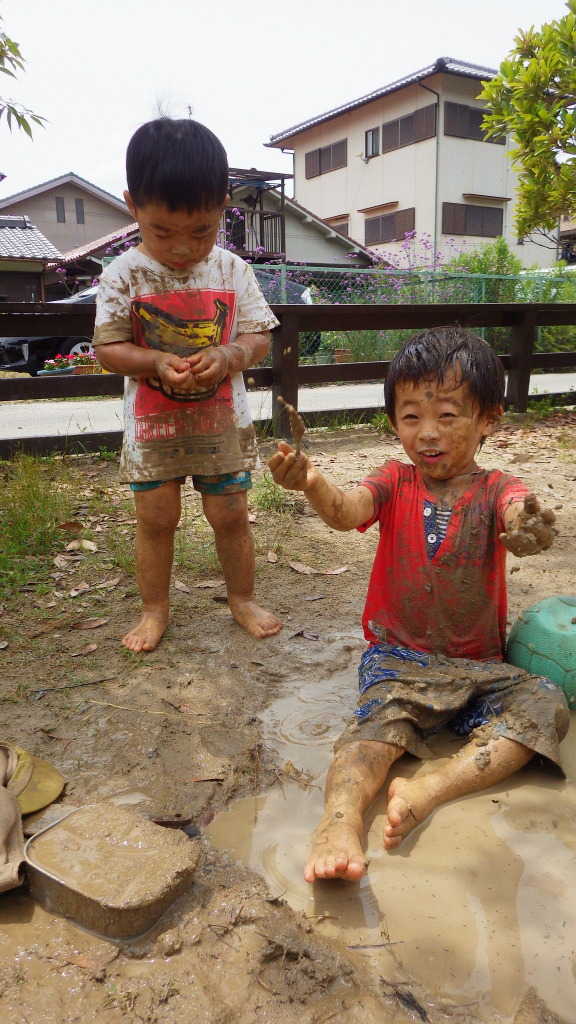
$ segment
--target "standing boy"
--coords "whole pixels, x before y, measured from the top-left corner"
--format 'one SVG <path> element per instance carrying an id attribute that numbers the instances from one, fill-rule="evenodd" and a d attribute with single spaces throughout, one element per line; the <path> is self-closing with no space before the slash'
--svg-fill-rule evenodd
<path id="1" fill-rule="evenodd" d="M 392 360 L 385 388 L 386 410 L 412 466 L 392 459 L 347 493 L 328 482 L 302 453 L 299 457 L 283 442 L 269 464 L 277 484 L 303 491 L 313 508 L 333 530 L 364 530 L 378 522 L 380 537 L 362 622 L 369 645 L 359 665 L 360 702 L 352 720 L 335 746 L 336 754 L 327 776 L 325 813 L 316 831 L 316 844 L 303 873 L 309 883 L 316 877 L 359 879 L 369 867 L 362 849 L 363 815 L 384 783 L 391 766 L 405 751 L 423 759 L 432 756 L 424 741 L 466 707 L 480 725 L 472 740 L 445 766 L 411 781 L 396 777 L 388 789 L 388 818 L 383 837 L 386 850 L 396 849 L 406 835 L 443 803 L 496 785 L 527 763 L 536 751 L 559 766 L 559 743 L 568 730 L 569 712 L 562 690 L 549 681 L 503 662 L 507 609 L 505 567 L 507 549 L 520 557 L 549 549 L 556 534 L 554 513 L 543 510 L 521 481 L 497 470 L 484 471 L 474 462 L 478 449 L 497 426 L 503 411 L 504 377 L 501 363 L 491 348 L 474 333 L 454 327 L 424 332 L 406 342 Z"/>
<path id="2" fill-rule="evenodd" d="M 216 546 L 226 582 L 229 607 L 236 621 L 257 637 L 273 636 L 281 627 L 280 620 L 257 604 L 254 597 L 254 543 L 248 523 L 247 495 L 258 454 L 241 371 L 264 359 L 270 348 L 270 331 L 277 323 L 258 286 L 251 267 L 234 254 L 215 245 L 228 194 L 228 164 L 224 147 L 212 132 L 194 121 L 160 118 L 139 128 L 128 145 L 126 203 L 139 225 L 142 243 L 117 258 L 102 274 L 99 285 L 94 343 L 101 366 L 126 377 L 124 405 L 125 431 L 119 478 L 132 486 L 136 505 L 136 571 L 142 603 L 141 620 L 123 637 L 123 645 L 133 651 L 153 651 L 166 629 L 169 612 L 169 591 L 175 532 L 181 513 L 180 489 L 189 474 L 202 497 L 204 514 L 214 530 Z"/>

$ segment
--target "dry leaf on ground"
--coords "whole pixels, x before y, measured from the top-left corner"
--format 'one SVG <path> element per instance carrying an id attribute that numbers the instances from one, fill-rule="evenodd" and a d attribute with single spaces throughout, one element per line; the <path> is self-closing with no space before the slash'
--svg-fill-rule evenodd
<path id="1" fill-rule="evenodd" d="M 296 638 L 294 637 L 302 636 L 303 638 L 315 641 L 319 641 L 320 639 L 319 635 L 313 633 L 305 629 L 300 629 L 289 636 L 289 639 Z"/>
<path id="2" fill-rule="evenodd" d="M 97 650 L 97 644 L 89 644 L 84 650 L 72 653 L 71 657 L 75 657 L 84 656 L 90 654 Z"/>
<path id="3" fill-rule="evenodd" d="M 174 580 L 174 587 L 179 591 L 189 594 L 191 594 L 190 588 L 184 583 L 178 580 Z"/>
<path id="4" fill-rule="evenodd" d="M 0 618 L 2 615 L 4 610 L 4 606 L 2 605 L 0 605 Z"/>
<path id="5" fill-rule="evenodd" d="M 77 587 L 71 590 L 69 596 L 72 598 L 74 598 L 80 594 L 90 591 L 91 588 L 89 584 L 83 581 L 77 585 Z"/>
<path id="6" fill-rule="evenodd" d="M 109 622 L 109 616 L 104 618 L 89 618 L 81 620 L 78 622 L 73 624 L 71 628 L 76 629 L 93 629 L 104 625 Z"/>
<path id="7" fill-rule="evenodd" d="M 81 546 L 81 541 L 76 539 L 69 542 L 66 546 L 66 551 L 75 551 L 80 550 Z"/>
<path id="8" fill-rule="evenodd" d="M 317 575 L 332 576 L 339 575 L 349 570 L 349 565 L 342 566 L 332 570 L 319 570 L 299 562 L 294 562 L 290 561 L 289 566 L 298 573 L 308 575 Z"/>
<path id="9" fill-rule="evenodd" d="M 96 585 L 96 589 L 112 589 L 117 586 L 120 581 L 121 576 L 119 576 L 110 580 L 106 580 Z"/>
<path id="10" fill-rule="evenodd" d="M 94 542 L 87 540 L 83 539 L 81 542 L 81 546 L 85 549 L 93 553 L 98 550 L 97 546 Z"/>
<path id="11" fill-rule="evenodd" d="M 205 827 L 213 821 L 215 814 L 213 807 L 211 805 L 206 808 L 202 815 L 200 822 L 201 827 Z"/>
<path id="12" fill-rule="evenodd" d="M 83 527 L 81 522 L 75 521 L 68 521 L 58 525 L 58 529 L 65 531 L 70 532 L 76 533 L 81 531 Z"/>
<path id="13" fill-rule="evenodd" d="M 0 649 L 5 649 L 8 645 L 8 641 L 4 640 L 2 641 L 0 641 Z"/>
<path id="14" fill-rule="evenodd" d="M 252 514 L 249 514 L 248 518 L 248 522 L 251 524 L 258 524 L 259 520 L 256 515 Z"/>
<path id="15" fill-rule="evenodd" d="M 278 562 L 278 556 L 274 552 L 270 550 L 267 554 L 267 560 L 268 562 L 273 564 Z"/>
<path id="16" fill-rule="evenodd" d="M 192 704 L 186 703 L 182 703 L 184 704 L 179 705 L 179 710 L 184 713 L 198 715 L 205 714 L 195 709 Z"/>
<path id="17" fill-rule="evenodd" d="M 66 568 L 70 563 L 70 559 L 62 554 L 58 554 L 53 560 L 53 564 L 58 568 Z"/>
<path id="18" fill-rule="evenodd" d="M 204 588 L 214 588 L 219 587 L 224 585 L 225 580 L 208 580 L 197 583 L 194 586 L 199 589 Z"/>

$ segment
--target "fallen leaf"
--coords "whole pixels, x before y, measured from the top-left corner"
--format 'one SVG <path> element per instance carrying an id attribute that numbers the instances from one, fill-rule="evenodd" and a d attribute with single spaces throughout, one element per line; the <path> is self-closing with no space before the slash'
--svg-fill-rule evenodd
<path id="1" fill-rule="evenodd" d="M 72 629 L 93 629 L 104 625 L 109 622 L 109 617 L 104 618 L 92 618 L 84 619 L 72 625 Z"/>
<path id="2" fill-rule="evenodd" d="M 219 587 L 224 585 L 225 581 L 223 580 L 208 580 L 195 584 L 195 588 L 214 588 Z"/>
<path id="3" fill-rule="evenodd" d="M 228 603 L 228 598 L 226 594 L 218 594 L 218 593 L 212 595 L 212 600 L 216 602 L 223 603 Z"/>
<path id="4" fill-rule="evenodd" d="M 61 599 L 63 598 L 67 595 L 63 592 L 58 591 L 53 589 L 52 593 L 56 599 Z"/>
<path id="5" fill-rule="evenodd" d="M 200 822 L 200 826 L 204 827 L 208 825 L 213 821 L 215 814 L 213 807 L 209 805 L 205 810 L 202 815 Z"/>
<path id="6" fill-rule="evenodd" d="M 190 780 L 193 783 L 213 781 L 221 782 L 225 780 L 223 776 L 201 776 L 199 777 L 195 777 Z"/>
<path id="7" fill-rule="evenodd" d="M 99 525 L 98 525 L 94 528 L 94 532 L 98 533 L 102 532 L 102 527 Z"/>
<path id="8" fill-rule="evenodd" d="M 270 550 L 269 550 L 267 554 L 267 560 L 268 562 L 273 564 L 278 562 L 278 558 L 277 554 Z"/>
<path id="9" fill-rule="evenodd" d="M 97 546 L 94 542 L 87 540 L 83 539 L 81 542 L 81 547 L 93 553 L 98 550 Z"/>
<path id="10" fill-rule="evenodd" d="M 174 587 L 179 591 L 189 594 L 191 594 L 191 591 L 187 585 L 179 580 L 174 580 Z"/>
<path id="11" fill-rule="evenodd" d="M 84 581 L 81 581 L 77 586 L 77 587 L 70 591 L 70 595 L 69 596 L 73 598 L 77 596 L 81 593 L 87 592 L 91 589 L 90 585 Z"/>
<path id="12" fill-rule="evenodd" d="M 4 640 L 2 641 L 0 641 L 0 649 L 5 649 L 8 645 L 8 641 Z"/>
<path id="13" fill-rule="evenodd" d="M 316 575 L 333 576 L 341 574 L 349 570 L 349 566 L 347 565 L 331 570 L 319 570 L 299 562 L 289 562 L 289 566 L 298 573 L 308 575 Z"/>
<path id="14" fill-rule="evenodd" d="M 325 599 L 327 595 L 323 594 L 319 594 L 321 595 L 309 596 L 305 597 L 305 601 L 309 602 L 313 602 Z"/>
<path id="15" fill-rule="evenodd" d="M 69 564 L 71 560 L 62 554 L 58 554 L 53 560 L 53 564 L 58 568 L 66 568 Z"/>
<path id="16" fill-rule="evenodd" d="M 89 644 L 84 650 L 72 653 L 71 657 L 75 657 L 84 656 L 90 654 L 97 650 L 97 644 Z"/>
<path id="17" fill-rule="evenodd" d="M 0 605 L 0 616 L 2 616 L 4 610 L 4 606 L 2 605 Z"/>
<path id="18" fill-rule="evenodd" d="M 291 777 L 295 777 L 297 775 L 297 771 L 294 766 L 290 760 L 288 760 L 282 769 L 283 773 Z"/>
<path id="19" fill-rule="evenodd" d="M 306 639 L 317 641 L 320 639 L 319 635 L 315 634 L 304 629 L 301 629 L 290 635 L 289 638 L 290 639 L 300 636 Z"/>
<path id="20" fill-rule="evenodd" d="M 252 514 L 249 514 L 248 518 L 248 522 L 251 524 L 258 524 L 259 520 L 256 515 Z"/>
<path id="21" fill-rule="evenodd" d="M 196 709 L 194 706 L 188 703 L 184 703 L 178 706 L 178 710 L 183 713 L 199 715 L 204 714 Z"/>
<path id="22" fill-rule="evenodd" d="M 68 521 L 58 525 L 58 529 L 69 532 L 76 533 L 82 531 L 82 523 L 75 521 Z"/>
<path id="23" fill-rule="evenodd" d="M 78 550 L 82 547 L 80 540 L 75 539 L 69 542 L 66 546 L 66 551 L 74 551 Z"/>
<path id="24" fill-rule="evenodd" d="M 51 608 L 56 606 L 57 602 L 54 600 L 45 605 L 44 607 L 47 608 Z"/>
<path id="25" fill-rule="evenodd" d="M 119 576 L 110 580 L 106 580 L 96 585 L 96 589 L 112 589 L 117 586 L 121 579 L 121 576 Z"/>

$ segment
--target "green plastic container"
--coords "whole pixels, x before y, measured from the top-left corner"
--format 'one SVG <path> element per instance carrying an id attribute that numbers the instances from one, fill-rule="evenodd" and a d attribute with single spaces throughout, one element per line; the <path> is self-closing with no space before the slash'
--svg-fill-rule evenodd
<path id="1" fill-rule="evenodd" d="M 505 658 L 510 664 L 523 668 L 534 674 L 544 675 L 564 690 L 570 708 L 576 708 L 576 596 L 549 597 L 529 607 L 513 624 L 509 634 Z"/>

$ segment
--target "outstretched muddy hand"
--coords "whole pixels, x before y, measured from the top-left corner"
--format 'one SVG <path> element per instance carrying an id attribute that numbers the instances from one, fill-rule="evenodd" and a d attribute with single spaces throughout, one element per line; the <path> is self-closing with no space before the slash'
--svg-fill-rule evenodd
<path id="1" fill-rule="evenodd" d="M 541 508 L 537 498 L 531 493 L 526 496 L 523 509 L 507 532 L 500 534 L 500 539 L 506 548 L 517 557 L 522 557 L 538 553 L 551 547 L 559 531 L 554 525 L 557 519 L 551 510 Z"/>

